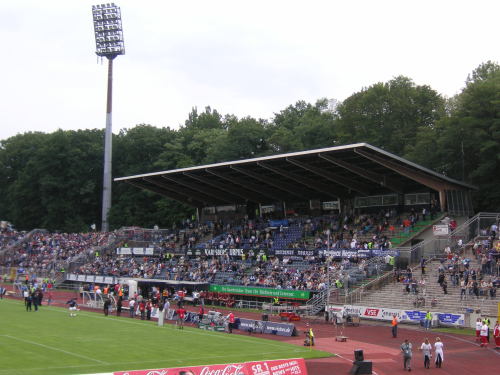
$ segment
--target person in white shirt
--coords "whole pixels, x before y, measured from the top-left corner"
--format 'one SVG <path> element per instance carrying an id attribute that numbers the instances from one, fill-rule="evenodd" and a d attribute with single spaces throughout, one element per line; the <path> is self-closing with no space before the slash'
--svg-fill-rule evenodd
<path id="1" fill-rule="evenodd" d="M 424 367 L 427 369 L 431 368 L 430 367 L 430 360 L 431 356 L 432 346 L 429 341 L 428 338 L 425 338 L 425 340 L 422 344 L 420 348 L 424 357 Z"/>
<path id="2" fill-rule="evenodd" d="M 480 346 L 483 347 L 487 347 L 488 343 L 488 329 L 489 331 L 488 325 L 484 322 L 482 325 L 480 332 L 480 336 L 481 342 Z"/>
<path id="3" fill-rule="evenodd" d="M 136 301 L 133 299 L 132 298 L 129 302 L 129 312 L 130 318 L 134 318 L 135 314 L 135 307 Z"/>
<path id="4" fill-rule="evenodd" d="M 480 341 L 480 332 L 482 327 L 482 323 L 481 318 L 477 318 L 477 320 L 475 324 L 476 330 L 476 342 L 479 341 Z"/>
<path id="5" fill-rule="evenodd" d="M 439 337 L 437 337 L 434 345 L 435 351 L 435 363 L 437 368 L 441 368 L 442 367 L 442 363 L 444 360 L 444 354 L 443 349 L 444 345 Z"/>

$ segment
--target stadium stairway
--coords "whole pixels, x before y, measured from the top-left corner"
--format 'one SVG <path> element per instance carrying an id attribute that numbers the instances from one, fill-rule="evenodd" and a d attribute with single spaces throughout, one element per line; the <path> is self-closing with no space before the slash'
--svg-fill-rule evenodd
<path id="1" fill-rule="evenodd" d="M 428 310 L 439 311 L 449 313 L 464 313 L 468 310 L 480 310 L 482 314 L 493 316 L 497 314 L 497 307 L 500 300 L 498 296 L 492 299 L 480 295 L 479 299 L 472 295 L 467 295 L 467 299 L 460 301 L 460 287 L 452 285 L 449 275 L 445 274 L 448 285 L 446 296 L 438 282 L 438 268 L 440 264 L 440 260 L 434 260 L 427 264 L 426 271 L 424 276 L 425 282 L 425 292 L 423 295 L 421 290 L 419 296 L 424 296 L 425 300 L 425 306 L 418 308 L 422 310 Z M 363 295 L 360 301 L 356 305 L 384 308 L 409 309 L 415 309 L 414 303 L 418 295 L 405 293 L 405 285 L 400 282 L 392 282 L 379 290 Z M 414 277 L 418 282 L 422 276 L 420 267 L 414 267 L 413 272 Z M 479 263 L 473 258 L 471 258 L 471 267 L 476 269 Z M 437 301 L 437 305 L 431 308 L 431 301 L 434 297 Z"/>

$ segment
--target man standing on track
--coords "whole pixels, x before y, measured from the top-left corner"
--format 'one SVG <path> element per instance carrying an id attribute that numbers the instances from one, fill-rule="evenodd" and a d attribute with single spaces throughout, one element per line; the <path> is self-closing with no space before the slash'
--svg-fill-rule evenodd
<path id="1" fill-rule="evenodd" d="M 404 342 L 401 346 L 401 351 L 403 355 L 403 359 L 404 361 L 403 365 L 405 370 L 411 371 L 412 348 L 412 345 L 407 338 Z"/>
<path id="2" fill-rule="evenodd" d="M 230 312 L 227 317 L 228 319 L 228 332 L 231 333 L 232 333 L 232 329 L 234 328 L 235 318 L 234 314 L 231 312 Z"/>
<path id="3" fill-rule="evenodd" d="M 177 309 L 177 324 L 179 329 L 183 329 L 185 314 L 186 314 L 186 310 L 182 307 L 181 307 Z"/>
<path id="4" fill-rule="evenodd" d="M 493 334 L 495 342 L 495 349 L 500 349 L 500 323 L 497 321 L 493 331 Z"/>
<path id="5" fill-rule="evenodd" d="M 104 315 L 107 316 L 108 316 L 109 312 L 109 310 L 111 302 L 109 297 L 105 297 L 104 304 L 103 303 Z"/>
<path id="6" fill-rule="evenodd" d="M 129 302 L 129 312 L 130 318 L 134 318 L 135 314 L 135 305 L 136 303 L 134 299 L 131 299 Z"/>
<path id="7" fill-rule="evenodd" d="M 486 322 L 483 322 L 480 332 L 480 336 L 481 342 L 480 346 L 483 347 L 487 347 L 488 343 L 488 330 L 489 330 L 487 325 Z"/>
<path id="8" fill-rule="evenodd" d="M 394 314 L 393 317 L 391 324 L 392 328 L 392 336 L 393 338 L 397 338 L 397 331 L 398 323 L 398 319 L 396 314 Z"/>
<path id="9" fill-rule="evenodd" d="M 429 311 L 427 311 L 427 312 L 424 319 L 425 327 L 426 330 L 429 330 L 431 328 L 432 322 L 432 313 Z"/>

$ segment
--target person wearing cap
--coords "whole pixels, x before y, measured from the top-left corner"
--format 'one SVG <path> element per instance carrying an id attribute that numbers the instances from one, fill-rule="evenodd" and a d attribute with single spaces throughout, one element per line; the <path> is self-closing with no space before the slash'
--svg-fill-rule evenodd
<path id="1" fill-rule="evenodd" d="M 408 339 L 405 339 L 403 344 L 401 346 L 401 351 L 403 355 L 403 361 L 404 369 L 410 371 L 411 371 L 412 348 L 412 344 L 410 343 Z"/>

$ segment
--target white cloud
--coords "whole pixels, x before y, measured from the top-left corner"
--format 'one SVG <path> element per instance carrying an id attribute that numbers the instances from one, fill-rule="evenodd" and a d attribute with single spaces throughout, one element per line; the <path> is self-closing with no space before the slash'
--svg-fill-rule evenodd
<path id="1" fill-rule="evenodd" d="M 222 113 L 267 118 L 301 99 L 313 102 L 322 97 L 344 99 L 361 88 L 403 74 L 448 96 L 459 92 L 468 73 L 487 60 L 500 61 L 498 45 L 500 3 L 496 0 L 462 1 L 319 1 L 197 1 L 124 0 L 115 2 L 122 8 L 126 54 L 117 58 L 114 65 L 113 127 L 115 131 L 141 123 L 175 127 L 184 122 L 193 106 L 204 107 L 208 105 Z M 90 6 L 100 1 L 34 0 L 19 0 L 0 4 L 0 32 L 4 53 L 0 65 L 3 74 L 0 95 L 0 140 L 20 132 L 104 127 L 107 64 L 96 64 Z"/>

